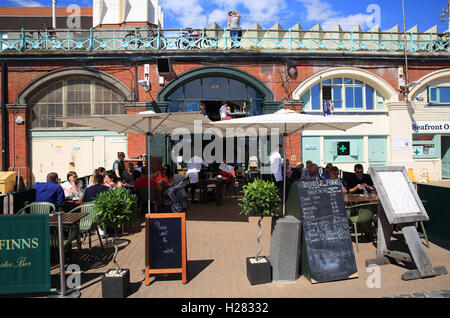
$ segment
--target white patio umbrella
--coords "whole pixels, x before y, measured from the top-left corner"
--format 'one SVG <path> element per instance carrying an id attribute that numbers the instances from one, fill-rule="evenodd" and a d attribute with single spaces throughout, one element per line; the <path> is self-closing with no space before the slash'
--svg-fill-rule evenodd
<path id="1" fill-rule="evenodd" d="M 148 175 L 148 213 L 151 213 L 150 201 L 151 203 L 150 188 L 150 156 L 151 150 L 150 143 L 152 134 L 171 134 L 174 129 L 180 128 L 184 128 L 192 132 L 203 131 L 209 127 L 210 120 L 198 112 L 156 113 L 152 111 L 145 111 L 137 114 L 96 115 L 92 116 L 59 118 L 57 120 L 73 124 L 122 133 L 126 133 L 130 132 L 138 134 L 146 134 L 147 141 Z"/>
<path id="2" fill-rule="evenodd" d="M 220 121 L 211 123 L 211 125 L 216 127 L 224 131 L 228 128 L 240 129 L 233 131 L 231 135 L 228 132 L 227 137 L 252 136 L 258 136 L 260 128 L 273 129 L 278 128 L 280 133 L 282 133 L 284 138 L 283 143 L 284 172 L 283 185 L 283 215 L 285 215 L 286 177 L 286 139 L 287 134 L 301 133 L 306 130 L 339 130 L 343 131 L 362 124 L 371 124 L 372 122 L 348 119 L 335 116 L 311 115 L 298 113 L 292 110 L 282 109 L 272 114 L 260 115 Z M 248 128 L 254 128 L 250 130 L 245 130 Z"/>

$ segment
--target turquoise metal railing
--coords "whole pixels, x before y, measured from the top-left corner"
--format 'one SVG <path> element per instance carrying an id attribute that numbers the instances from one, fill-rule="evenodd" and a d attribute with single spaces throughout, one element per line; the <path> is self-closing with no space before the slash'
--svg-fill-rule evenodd
<path id="1" fill-rule="evenodd" d="M 429 33 L 408 33 L 405 42 L 403 33 L 391 32 L 348 32 L 301 30 L 244 30 L 239 42 L 234 44 L 227 29 L 179 29 L 104 29 L 96 30 L 92 29 L 78 30 L 73 29 L 61 30 L 38 30 L 0 31 L 0 53 L 15 51 L 21 52 L 60 51 L 114 51 L 177 50 L 227 50 L 237 46 L 245 50 L 280 50 L 291 51 L 295 50 L 318 51 L 382 52 L 403 52 L 406 44 L 406 51 L 411 53 L 418 52 L 450 52 L 450 38 L 447 34 Z"/>

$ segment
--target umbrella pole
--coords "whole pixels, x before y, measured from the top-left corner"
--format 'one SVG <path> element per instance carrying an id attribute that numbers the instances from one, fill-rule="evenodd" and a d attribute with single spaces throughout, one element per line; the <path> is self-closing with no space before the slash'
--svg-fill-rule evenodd
<path id="1" fill-rule="evenodd" d="M 287 136 L 286 132 L 286 128 L 285 126 L 285 131 L 283 135 L 283 156 L 284 160 L 283 163 L 284 167 L 283 178 L 283 216 L 285 216 L 286 204 L 285 205 L 286 189 L 286 136 Z M 286 127 L 286 124 L 285 125 Z"/>
<path id="2" fill-rule="evenodd" d="M 148 189 L 148 214 L 151 214 L 151 189 L 150 184 L 151 184 L 150 180 L 151 176 L 150 161 L 150 149 L 151 137 L 151 133 L 146 133 L 147 143 L 147 173 L 148 179 L 147 183 Z"/>

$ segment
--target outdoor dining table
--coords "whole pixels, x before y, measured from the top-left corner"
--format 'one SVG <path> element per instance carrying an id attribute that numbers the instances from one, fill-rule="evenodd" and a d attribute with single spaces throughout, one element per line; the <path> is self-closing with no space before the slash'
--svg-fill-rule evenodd
<path id="1" fill-rule="evenodd" d="M 55 297 L 63 298 L 68 297 L 73 298 L 77 298 L 80 296 L 80 292 L 77 290 L 67 290 L 66 286 L 65 273 L 64 243 L 64 234 L 63 230 L 64 226 L 74 226 L 84 217 L 89 214 L 85 213 L 70 213 L 58 212 L 50 216 L 49 222 L 50 226 L 58 226 L 58 244 L 59 248 L 60 270 L 60 293 Z"/>
<path id="2" fill-rule="evenodd" d="M 89 214 L 86 213 L 63 213 L 62 216 L 62 224 L 65 226 L 70 226 L 75 224 L 85 216 Z M 49 224 L 52 226 L 57 226 L 58 224 L 58 216 L 55 212 L 55 214 L 51 215 L 50 216 Z"/>
<path id="3" fill-rule="evenodd" d="M 350 205 L 362 203 L 379 203 L 379 198 L 377 194 L 369 194 L 366 196 L 359 194 L 344 194 L 344 201 L 346 205 Z"/>

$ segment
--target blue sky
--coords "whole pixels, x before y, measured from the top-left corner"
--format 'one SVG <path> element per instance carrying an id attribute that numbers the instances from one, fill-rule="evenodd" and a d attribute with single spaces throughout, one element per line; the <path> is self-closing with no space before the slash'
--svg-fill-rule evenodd
<path id="1" fill-rule="evenodd" d="M 278 22 L 283 28 L 287 29 L 299 23 L 303 29 L 309 29 L 320 23 L 325 30 L 333 28 L 337 23 L 346 31 L 359 24 L 365 31 L 378 24 L 382 30 L 388 30 L 397 25 L 401 31 L 403 30 L 402 9 L 402 0 L 365 0 L 353 1 L 331 0 L 159 0 L 164 13 L 164 28 L 196 27 L 206 27 L 215 22 L 222 27 L 226 27 L 226 12 L 236 9 L 242 14 L 241 25 L 245 28 L 249 27 L 257 22 L 265 29 L 269 28 Z M 406 30 L 416 25 L 419 27 L 419 32 L 423 32 L 437 24 L 440 33 L 448 29 L 448 23 L 442 23 L 439 18 L 442 9 L 447 6 L 447 0 L 405 0 L 406 14 Z M 51 0 L 0 0 L 1 6 L 51 6 Z M 82 6 L 91 6 L 94 0 L 57 0 L 57 6 L 67 6 L 71 4 L 76 4 Z"/>

